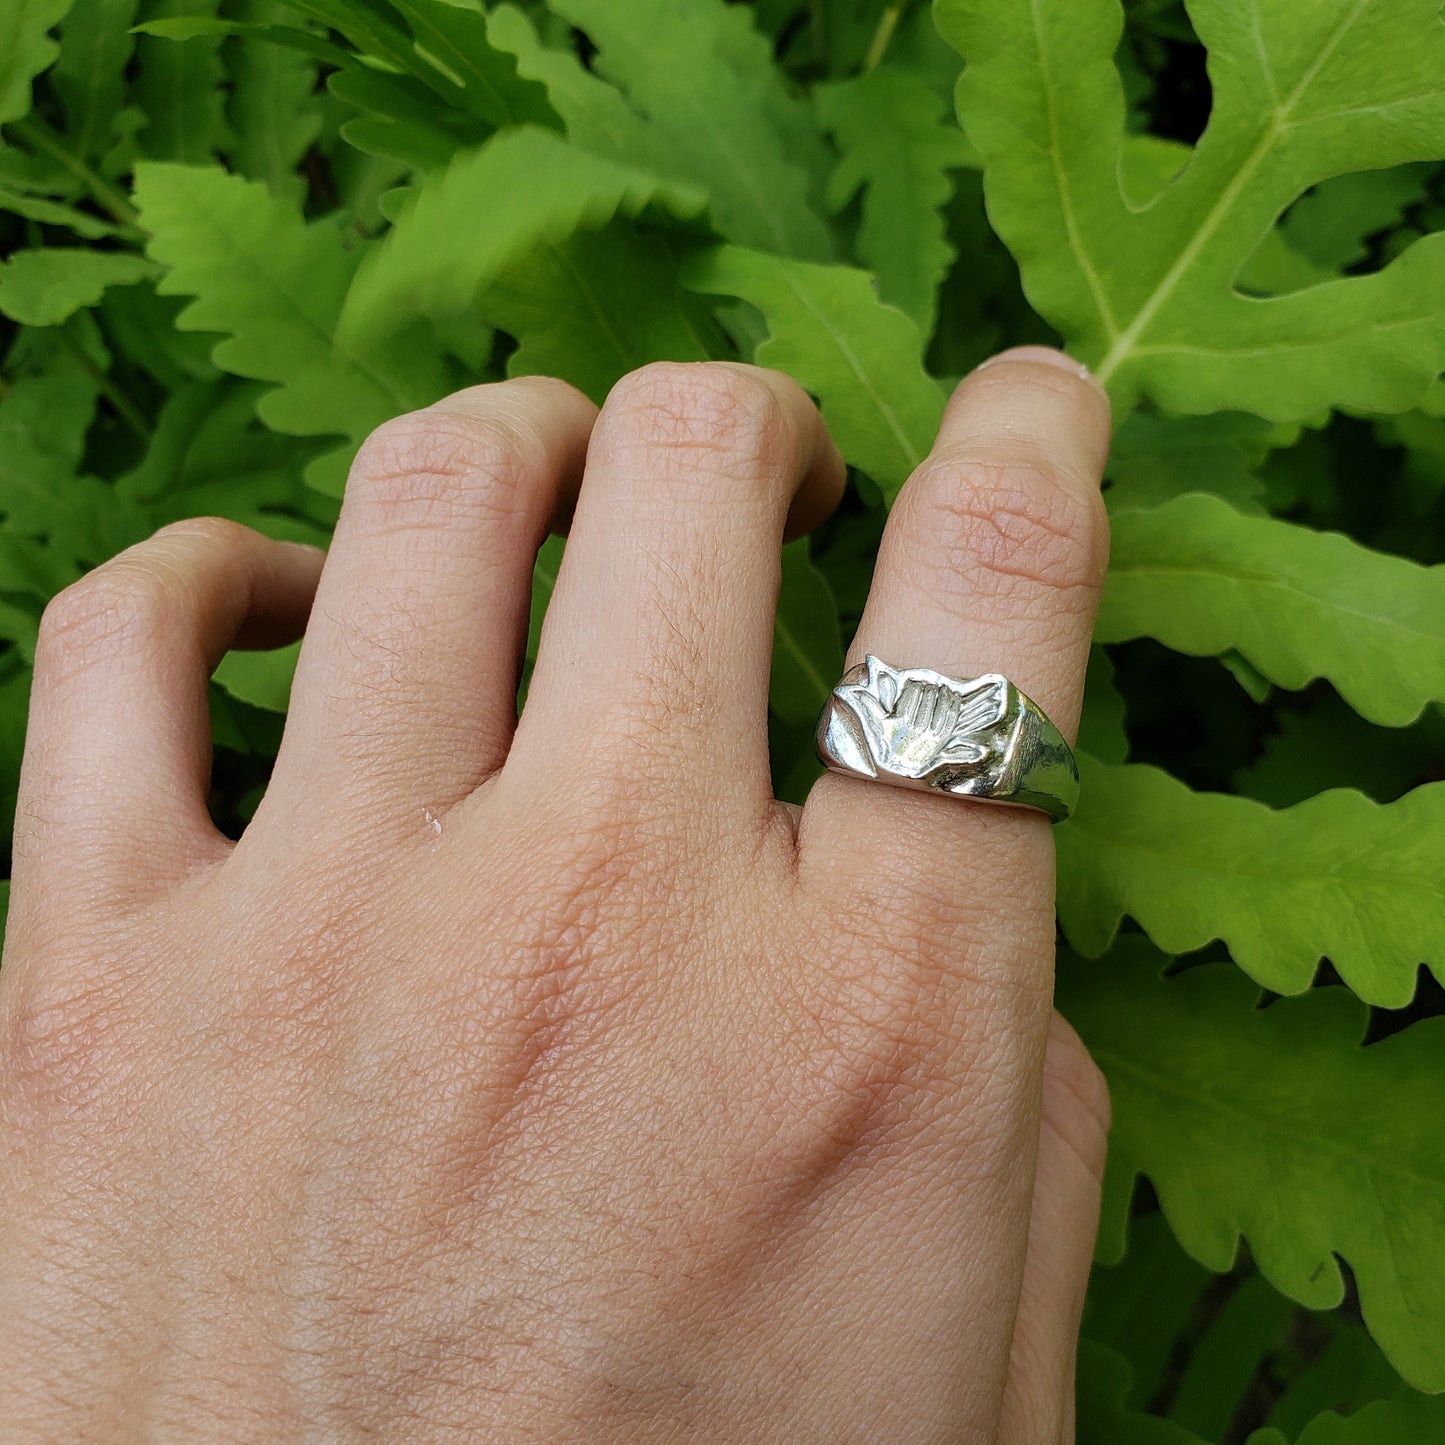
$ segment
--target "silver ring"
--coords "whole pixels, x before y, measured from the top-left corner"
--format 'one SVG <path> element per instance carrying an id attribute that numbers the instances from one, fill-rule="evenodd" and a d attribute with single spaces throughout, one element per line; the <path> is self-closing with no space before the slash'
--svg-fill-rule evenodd
<path id="1" fill-rule="evenodd" d="M 925 668 L 894 668 L 869 654 L 864 663 L 848 671 L 832 692 L 819 719 L 816 738 L 818 756 L 830 770 L 894 785 L 1039 810 L 1056 822 L 1068 817 L 1077 800 L 1080 779 L 1072 751 L 1042 709 L 999 673 L 959 680 Z"/>

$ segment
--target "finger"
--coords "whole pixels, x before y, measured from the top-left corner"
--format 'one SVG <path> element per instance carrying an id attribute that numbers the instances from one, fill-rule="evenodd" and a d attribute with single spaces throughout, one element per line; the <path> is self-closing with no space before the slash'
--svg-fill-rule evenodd
<path id="1" fill-rule="evenodd" d="M 436 817 L 502 763 L 515 724 L 517 687 L 536 552 L 555 514 L 566 511 L 578 484 L 596 406 L 578 390 L 553 377 L 526 377 L 475 387 L 380 427 L 356 458 L 298 666 L 274 791 L 309 809 L 317 791 L 373 809 L 378 802 L 405 799 L 408 818 Z"/>
<path id="2" fill-rule="evenodd" d="M 1026 347 L 994 359 L 960 383 L 946 410 L 935 448 L 901 491 L 886 527 L 867 604 L 848 659 L 851 666 L 870 653 L 896 666 L 923 666 L 958 677 L 1002 672 L 1035 701 L 1070 739 L 1076 729 L 1088 644 L 1106 564 L 1107 528 L 1099 487 L 1109 436 L 1109 408 L 1102 390 L 1061 353 Z M 800 844 L 804 864 L 856 884 L 859 865 L 894 888 L 911 884 L 932 894 L 952 887 L 975 913 L 993 896 L 1014 916 L 1022 880 L 1031 887 L 1036 911 L 1051 909 L 1049 826 L 1043 814 L 881 786 L 829 773 L 816 784 L 805 808 Z"/>
<path id="3" fill-rule="evenodd" d="M 1000 1445 L 1072 1444 L 1074 1437 L 1074 1378 L 1080 1326 L 1098 1222 L 1109 1118 L 1108 1086 L 1073 1029 L 1055 1013 L 1045 1059 L 1039 1144 L 1027 1249 L 998 1438 Z"/>
<path id="4" fill-rule="evenodd" d="M 709 788 L 708 807 L 771 802 L 766 727 L 769 670 L 785 527 L 806 528 L 830 511 L 842 490 L 845 468 L 812 401 L 797 383 L 781 373 L 732 363 L 660 363 L 641 368 L 613 387 L 597 423 L 573 526 L 552 599 L 517 741 L 517 757 L 539 772 L 574 766 L 638 783 L 640 757 L 659 762 L 668 775 L 726 781 L 725 788 Z M 586 749 L 559 756 L 556 739 L 575 733 L 579 714 L 589 723 Z"/>
<path id="5" fill-rule="evenodd" d="M 230 847 L 209 819 L 206 801 L 212 758 L 207 679 L 229 647 L 273 647 L 293 640 L 304 628 L 324 556 L 318 548 L 276 541 L 222 518 L 201 518 L 174 523 L 101 566 L 54 598 L 43 616 L 37 647 L 28 732 L 17 807 L 15 850 L 16 896 L 24 897 L 31 874 L 42 870 L 53 888 L 59 878 L 84 895 L 115 897 L 169 883 Z"/>

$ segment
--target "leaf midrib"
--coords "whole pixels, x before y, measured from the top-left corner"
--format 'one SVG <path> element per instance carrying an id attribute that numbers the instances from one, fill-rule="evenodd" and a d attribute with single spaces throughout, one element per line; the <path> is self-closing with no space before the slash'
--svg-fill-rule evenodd
<path id="1" fill-rule="evenodd" d="M 1133 1077 L 1160 1094 L 1184 1100 L 1207 1112 L 1212 1110 L 1230 1123 L 1266 1129 L 1297 1145 L 1316 1145 L 1321 1152 L 1353 1161 L 1367 1173 L 1384 1174 L 1416 1187 L 1445 1190 L 1445 1173 L 1438 1178 L 1404 1170 L 1385 1162 L 1377 1162 L 1370 1156 L 1341 1142 L 1285 1125 L 1278 1117 L 1263 1110 L 1253 1112 L 1215 1096 L 1186 1089 L 1131 1059 L 1107 1047 L 1091 1044 L 1091 1050 L 1097 1060 Z"/>
<path id="2" fill-rule="evenodd" d="M 1132 356 L 1136 344 L 1224 222 L 1254 174 L 1290 122 L 1290 116 L 1329 59 L 1371 0 L 1356 0 L 1326 38 L 1319 51 L 1288 96 L 1271 113 L 1269 122 L 1230 181 L 1167 271 L 1137 311 L 1133 321 L 1117 337 L 1095 372 L 1105 386 L 1124 363 Z"/>
<path id="3" fill-rule="evenodd" d="M 1157 563 L 1122 563 L 1111 566 L 1110 575 L 1156 576 L 1220 581 L 1237 586 L 1254 585 L 1266 591 L 1274 591 L 1297 597 L 1324 611 L 1376 625 L 1383 629 L 1402 633 L 1409 637 L 1445 643 L 1445 631 L 1434 633 L 1418 629 L 1399 620 L 1328 600 L 1291 582 L 1264 574 L 1231 571 L 1223 567 L 1211 569 L 1182 566 L 1175 567 Z"/>

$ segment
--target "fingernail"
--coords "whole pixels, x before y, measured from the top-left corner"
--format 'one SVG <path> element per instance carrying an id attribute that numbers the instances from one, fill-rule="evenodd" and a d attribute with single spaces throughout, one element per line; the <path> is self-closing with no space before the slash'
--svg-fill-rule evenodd
<path id="1" fill-rule="evenodd" d="M 1023 345 L 1008 349 L 984 360 L 976 369 L 981 370 L 999 362 L 1010 361 L 1028 362 L 1051 366 L 1068 372 L 1096 386 L 1100 384 L 1085 364 L 1057 349 L 1039 345 Z"/>

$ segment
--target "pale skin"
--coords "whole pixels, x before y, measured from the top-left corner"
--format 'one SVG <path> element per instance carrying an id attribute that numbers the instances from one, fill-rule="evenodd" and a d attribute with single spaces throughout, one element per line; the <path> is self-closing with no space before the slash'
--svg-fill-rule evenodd
<path id="1" fill-rule="evenodd" d="M 359 455 L 327 557 L 212 519 L 171 525 L 62 592 L 43 618 L 17 821 L 13 894 L 0 987 L 0 1410 L 5 1440 L 968 1442 L 1071 1442 L 1073 1362 L 1097 1214 L 1109 1105 L 1099 1072 L 1052 1006 L 1054 844 L 1043 815 L 826 775 L 798 811 L 773 801 L 765 715 L 780 542 L 826 515 L 843 488 L 843 464 L 807 394 L 782 374 L 733 363 L 665 364 L 624 377 L 600 408 L 555 378 L 481 385 L 379 430 Z M 960 676 L 1005 672 L 1073 738 L 1107 544 L 1099 481 L 1110 430 L 1104 393 L 1066 357 L 1029 347 L 986 363 L 952 395 L 936 444 L 896 501 L 849 666 L 867 654 Z M 206 676 L 229 647 L 277 645 L 306 632 L 280 759 L 255 819 L 235 844 L 209 820 Z M 554 520 L 570 517 L 569 541 L 520 724 L 514 704 L 534 551 Z"/>

